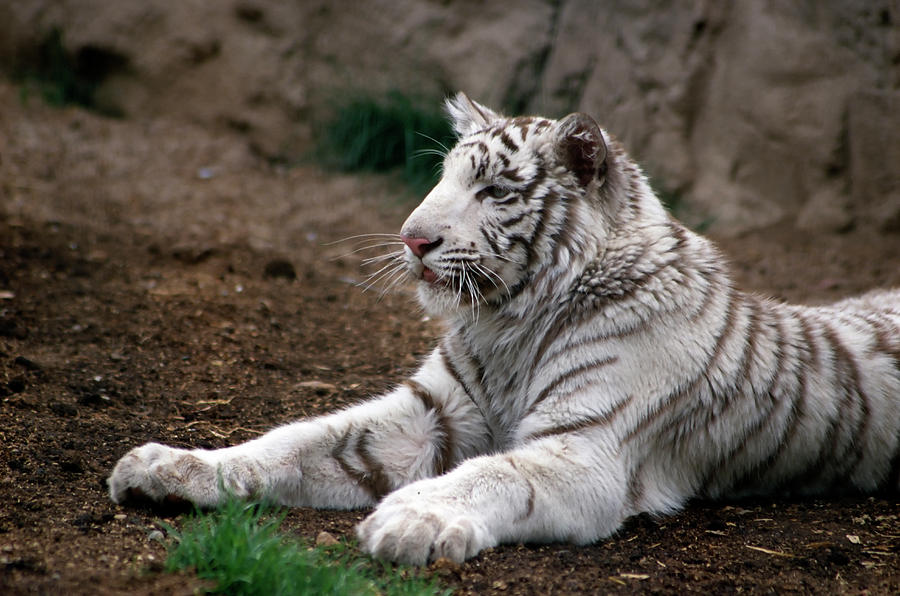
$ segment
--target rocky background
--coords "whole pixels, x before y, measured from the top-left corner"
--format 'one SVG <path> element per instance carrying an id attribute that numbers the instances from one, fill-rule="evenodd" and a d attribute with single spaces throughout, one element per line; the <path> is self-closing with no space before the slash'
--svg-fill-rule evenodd
<path id="1" fill-rule="evenodd" d="M 347 93 L 399 90 L 436 100 L 459 88 L 487 104 L 515 113 L 529 112 L 557 116 L 576 110 L 588 112 L 625 143 L 646 168 L 658 189 L 679 202 L 685 218 L 726 235 L 785 221 L 805 230 L 836 233 L 858 225 L 900 234 L 900 2 L 893 0 L 763 2 L 756 0 L 651 1 L 531 0 L 506 3 L 471 0 L 414 0 L 353 2 L 256 0 L 26 0 L 0 3 L 0 68 L 15 74 L 38 57 L 41 45 L 55 32 L 82 75 L 97 85 L 92 96 L 99 109 L 131 118 L 151 118 L 160 114 L 242 132 L 256 153 L 290 163 L 309 149 L 314 122 L 326 116 L 335 99 Z"/>

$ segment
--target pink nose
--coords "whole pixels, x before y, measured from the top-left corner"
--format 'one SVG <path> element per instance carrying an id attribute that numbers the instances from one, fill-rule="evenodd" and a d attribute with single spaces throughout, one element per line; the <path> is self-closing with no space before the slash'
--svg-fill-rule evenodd
<path id="1" fill-rule="evenodd" d="M 402 241 L 407 245 L 415 256 L 421 259 L 426 253 L 440 245 L 442 241 L 442 237 L 433 241 L 426 238 L 419 238 L 415 237 L 401 236 Z"/>

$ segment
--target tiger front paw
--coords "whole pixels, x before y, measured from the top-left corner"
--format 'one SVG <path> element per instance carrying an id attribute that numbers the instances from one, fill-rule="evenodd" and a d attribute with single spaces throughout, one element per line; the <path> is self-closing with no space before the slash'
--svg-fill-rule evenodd
<path id="1" fill-rule="evenodd" d="M 118 461 L 107 481 L 110 498 L 120 504 L 128 500 L 149 499 L 156 502 L 172 502 L 189 501 L 202 506 L 214 505 L 219 499 L 219 485 L 217 468 L 189 451 L 170 447 L 155 443 L 148 443 L 129 452 Z"/>
<path id="2" fill-rule="evenodd" d="M 485 525 L 477 515 L 460 507 L 458 501 L 436 495 L 427 496 L 422 483 L 417 483 L 390 494 L 356 529 L 363 550 L 380 559 L 415 565 L 423 565 L 440 558 L 446 558 L 459 563 L 474 556 L 482 550 L 497 544 Z"/>

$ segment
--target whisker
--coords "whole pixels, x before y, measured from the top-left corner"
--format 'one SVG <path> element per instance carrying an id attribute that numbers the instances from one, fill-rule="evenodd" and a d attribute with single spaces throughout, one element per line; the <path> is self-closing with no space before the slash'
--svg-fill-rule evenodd
<path id="1" fill-rule="evenodd" d="M 391 238 L 400 241 L 400 235 L 396 233 L 367 233 L 363 234 L 360 234 L 347 237 L 334 241 L 322 244 L 322 246 L 331 246 L 345 242 L 347 242 L 364 238 L 370 239 L 377 238 Z"/>
<path id="2" fill-rule="evenodd" d="M 383 243 L 373 244 L 365 246 L 360 247 L 349 252 L 343 253 L 340 255 L 333 257 L 332 260 L 349 257 L 364 251 L 370 250 L 374 250 L 379 248 L 383 248 L 402 245 L 404 243 L 398 242 L 394 242 L 392 243 Z"/>
<path id="3" fill-rule="evenodd" d="M 473 268 L 481 277 L 485 279 L 493 285 L 496 289 L 500 289 L 500 287 L 497 283 L 494 278 L 499 279 L 502 283 L 502 279 L 491 271 L 485 267 L 477 263 L 473 264 Z"/>
<path id="4" fill-rule="evenodd" d="M 433 142 L 437 145 L 440 146 L 444 153 L 440 153 L 441 157 L 445 157 L 449 152 L 450 150 L 448 146 L 439 140 L 431 136 L 419 131 L 416 131 L 416 134 L 425 138 Z M 437 149 L 433 149 L 433 151 L 438 151 Z"/>
<path id="5" fill-rule="evenodd" d="M 370 275 L 365 279 L 363 283 L 367 283 L 369 286 L 386 272 L 388 273 L 392 272 L 402 265 L 400 263 L 392 262 L 383 266 L 379 269 Z"/>
<path id="6" fill-rule="evenodd" d="M 360 246 L 352 252 L 358 252 L 362 250 L 368 250 L 382 247 L 403 246 L 405 243 L 397 241 L 395 242 L 381 242 L 363 245 Z"/>
<path id="7" fill-rule="evenodd" d="M 460 284 L 455 284 L 457 285 L 456 292 L 456 303 L 455 308 L 459 308 L 461 304 L 462 298 L 462 285 Z"/>
<path id="8" fill-rule="evenodd" d="M 362 264 L 366 266 L 376 264 L 388 260 L 400 260 L 404 253 L 401 251 L 396 251 L 380 255 L 366 258 L 362 260 Z"/>
<path id="9" fill-rule="evenodd" d="M 406 269 L 399 269 L 395 271 L 392 279 L 387 283 L 383 287 L 379 295 L 379 299 L 385 295 L 391 291 L 406 277 L 405 272 L 406 274 Z"/>
<path id="10" fill-rule="evenodd" d="M 413 157 L 420 157 L 428 155 L 434 155 L 443 158 L 447 156 L 441 151 L 437 149 L 431 148 L 426 148 L 424 149 L 420 149 L 413 152 Z"/>
<path id="11" fill-rule="evenodd" d="M 406 277 L 405 273 L 406 273 L 405 269 L 395 269 L 381 278 L 380 282 L 382 286 L 377 295 L 378 300 L 380 300 L 402 281 Z"/>
<path id="12" fill-rule="evenodd" d="M 473 302 L 475 306 L 473 314 L 474 321 L 477 322 L 480 317 L 480 311 L 484 296 L 480 288 L 479 284 L 474 282 L 471 284 L 472 290 L 472 296 Z"/>
<path id="13" fill-rule="evenodd" d="M 478 253 L 481 258 L 492 258 L 508 262 L 513 262 L 513 259 L 507 256 L 498 254 L 490 251 L 479 251 Z"/>
<path id="14" fill-rule="evenodd" d="M 487 267 L 481 264 L 478 264 L 479 270 L 483 271 L 487 279 L 498 289 L 497 283 L 494 280 L 494 278 L 500 282 L 506 290 L 507 294 L 510 292 L 510 288 L 499 274 Z"/>
<path id="15" fill-rule="evenodd" d="M 363 292 L 368 291 L 385 280 L 388 280 L 404 272 L 405 268 L 396 264 L 392 264 L 383 268 L 357 285 L 363 288 Z M 385 292 L 381 292 L 380 295 L 383 296 Z"/>
<path id="16" fill-rule="evenodd" d="M 463 270 L 464 274 L 464 278 L 470 301 L 470 308 L 473 320 L 477 320 L 478 316 L 476 311 L 480 307 L 475 293 L 475 285 L 464 267 Z"/>

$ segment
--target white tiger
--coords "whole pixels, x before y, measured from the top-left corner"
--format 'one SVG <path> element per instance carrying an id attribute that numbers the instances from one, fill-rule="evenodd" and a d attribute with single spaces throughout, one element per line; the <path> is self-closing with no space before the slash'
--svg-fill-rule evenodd
<path id="1" fill-rule="evenodd" d="M 460 142 L 445 157 L 443 178 L 402 226 L 403 252 L 397 255 L 417 283 L 419 300 L 429 312 L 446 318 L 447 333 L 412 378 L 384 396 L 334 414 L 284 426 L 248 443 L 219 450 L 182 450 L 151 443 L 132 450 L 119 461 L 107 483 L 114 502 L 136 497 L 185 499 L 206 507 L 218 503 L 224 487 L 240 496 L 268 498 L 282 504 L 334 508 L 376 507 L 357 529 L 362 548 L 380 558 L 419 564 L 444 556 L 458 562 L 500 543 L 551 541 L 591 542 L 612 534 L 631 514 L 673 512 L 694 496 L 714 498 L 755 493 L 817 493 L 828 490 L 896 490 L 900 484 L 900 290 L 878 292 L 825 307 L 791 306 L 743 292 L 733 287 L 725 260 L 710 242 L 686 229 L 663 209 L 640 170 L 617 143 L 586 114 L 572 114 L 559 121 L 540 118 L 505 118 L 460 94 L 446 103 Z"/>

